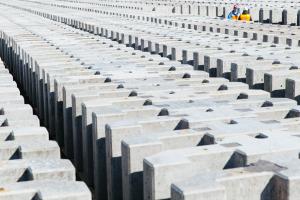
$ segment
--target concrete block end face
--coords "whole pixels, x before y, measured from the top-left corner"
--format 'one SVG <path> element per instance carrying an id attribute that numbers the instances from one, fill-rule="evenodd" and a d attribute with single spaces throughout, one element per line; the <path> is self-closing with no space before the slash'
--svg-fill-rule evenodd
<path id="1" fill-rule="evenodd" d="M 144 158 L 143 165 L 143 186 L 144 196 L 144 200 L 151 200 L 155 199 L 155 192 L 154 187 L 155 189 L 155 183 L 153 179 L 154 179 L 154 169 L 151 163 L 145 159 Z"/>
<path id="2" fill-rule="evenodd" d="M 286 79 L 286 84 L 285 97 L 293 99 L 296 98 L 296 81 L 292 79 Z"/>
<path id="3" fill-rule="evenodd" d="M 185 198 L 185 196 L 183 192 L 180 188 L 175 185 L 177 184 L 171 184 L 171 199 L 174 200 L 184 200 Z"/>
<path id="4" fill-rule="evenodd" d="M 300 113 L 299 109 L 291 109 L 288 113 L 285 118 L 288 118 L 286 119 L 291 118 L 296 118 L 300 117 Z"/>
<path id="5" fill-rule="evenodd" d="M 237 98 L 239 100 L 244 99 L 248 99 L 249 97 L 250 96 L 246 93 L 243 92 L 239 94 Z"/>
<path id="6" fill-rule="evenodd" d="M 251 87 L 249 88 L 253 87 L 254 83 L 254 71 L 251 69 L 247 68 L 246 71 L 246 83 Z"/>
<path id="7" fill-rule="evenodd" d="M 177 125 L 174 130 L 178 130 L 189 129 L 190 125 L 189 126 L 189 121 L 186 119 L 182 119 L 182 121 L 181 119 Z"/>
<path id="8" fill-rule="evenodd" d="M 264 75 L 264 89 L 265 91 L 272 92 L 272 75 L 267 73 L 265 74 Z"/>

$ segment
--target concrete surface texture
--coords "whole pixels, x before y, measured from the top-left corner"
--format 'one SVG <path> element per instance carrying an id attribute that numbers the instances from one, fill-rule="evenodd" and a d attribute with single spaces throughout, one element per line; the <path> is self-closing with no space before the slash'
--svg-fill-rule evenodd
<path id="1" fill-rule="evenodd" d="M 0 199 L 5 199 L 110 200 L 210 200 L 299 200 L 300 109 L 299 105 L 300 63 L 300 13 L 298 9 L 300 1 L 234 1 L 160 0 L 154 1 L 134 0 L 90 0 L 80 1 L 58 0 L 40 1 L 18 0 L 0 1 L 0 126 Z M 253 22 L 224 20 L 236 2 L 240 8 L 249 8 Z"/>

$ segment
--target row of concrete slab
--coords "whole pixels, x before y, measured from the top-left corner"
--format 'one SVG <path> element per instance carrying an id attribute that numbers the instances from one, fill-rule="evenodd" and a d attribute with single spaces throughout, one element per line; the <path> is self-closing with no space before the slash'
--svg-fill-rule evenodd
<path id="1" fill-rule="evenodd" d="M 15 6 L 22 10 L 42 16 L 94 34 L 103 36 L 135 48 L 137 50 L 159 54 L 172 60 L 176 60 L 193 65 L 195 69 L 200 69 L 210 73 L 210 76 L 225 77 L 233 81 L 240 81 L 248 83 L 251 88 L 257 88 L 266 90 L 276 97 L 287 97 L 298 100 L 300 91 L 298 90 L 299 80 L 298 76 L 299 70 L 299 61 L 298 54 L 300 50 L 298 46 L 299 42 L 298 35 L 299 29 L 293 28 L 285 28 L 281 36 L 275 35 L 280 31 L 279 27 L 273 25 L 261 31 L 257 28 L 255 29 L 256 24 L 238 24 L 248 28 L 240 31 L 230 31 L 226 28 L 222 28 L 218 24 L 207 26 L 195 30 L 191 29 L 183 29 L 177 26 L 169 26 L 168 24 L 146 23 L 141 20 L 124 19 L 119 16 L 114 17 L 91 13 L 86 11 L 80 11 L 75 13 L 67 8 L 58 8 L 53 11 L 53 7 L 42 7 L 34 3 L 25 2 L 22 6 L 18 4 L 23 1 L 12 1 L 4 5 Z M 290 30 L 294 31 L 291 38 L 283 35 Z M 202 27 L 197 22 L 193 26 Z M 193 27 L 190 23 L 186 24 L 182 23 L 188 26 Z M 181 24 L 179 20 L 173 24 Z M 224 21 L 219 20 L 220 24 Z M 207 29 L 211 31 L 202 31 Z M 270 32 L 274 29 L 274 33 Z"/>
<path id="2" fill-rule="evenodd" d="M 49 141 L 49 137 L 47 129 L 40 126 L 40 122 L 37 116 L 33 114 L 33 109 L 29 104 L 25 104 L 24 99 L 21 95 L 16 83 L 12 76 L 6 68 L 1 60 L 0 61 L 0 156 L 0 199 L 7 200 L 13 199 L 18 200 L 45 199 L 61 200 L 64 199 L 82 199 L 87 200 L 91 199 L 91 194 L 84 182 L 75 182 L 75 169 L 70 161 L 60 158 L 60 150 L 58 144 L 53 141 Z M 3 50 L 10 50 L 5 48 L 3 38 L 1 38 L 1 56 L 5 57 Z"/>
<path id="3" fill-rule="evenodd" d="M 252 58 L 244 62 L 258 62 L 265 57 L 271 62 L 269 70 L 275 65 L 279 65 L 288 72 L 291 67 L 281 59 L 279 64 L 268 57 L 273 54 L 282 59 L 297 53 L 297 49 L 293 49 L 264 43 L 259 44 L 246 39 L 236 40 L 230 36 L 223 37 L 212 34 L 202 40 L 192 32 L 184 29 L 168 27 L 176 41 L 163 35 L 156 38 L 154 32 L 166 34 L 164 26 L 147 26 L 151 30 L 138 32 L 143 27 L 139 24 L 134 24 L 137 28 L 128 33 L 126 26 L 118 27 L 120 31 L 115 31 L 116 25 L 106 29 L 84 20 L 95 19 L 90 16 L 84 18 L 82 13 L 76 13 L 71 17 L 67 11 L 55 10 L 50 14 L 52 8 L 44 8 L 43 12 L 31 4 L 22 4 L 18 1 L 11 1 L 0 6 L 1 42 L 1 56 L 36 111 L 43 125 L 48 128 L 51 138 L 55 138 L 66 156 L 73 162 L 80 177 L 91 187 L 95 189 L 95 199 L 124 200 L 144 199 L 201 200 L 250 199 L 297 200 L 299 193 L 299 165 L 300 139 L 299 135 L 300 111 L 296 101 L 285 98 L 271 98 L 268 91 L 249 89 L 249 84 L 238 82 L 231 82 L 223 77 L 209 77 L 209 71 L 194 70 L 194 66 L 182 63 L 174 59 L 174 52 L 181 48 L 188 52 L 194 43 L 176 39 L 181 34 L 185 38 L 201 40 L 201 44 L 195 46 L 200 49 L 197 54 L 213 52 L 217 55 L 229 45 L 243 45 L 242 41 L 255 51 L 261 49 L 272 54 L 265 53 L 262 59 L 240 52 L 234 60 L 239 60 L 239 56 Z M 223 48 L 210 47 L 214 41 L 219 41 Z M 132 45 L 139 44 L 141 38 L 146 44 L 159 44 L 152 46 Z M 168 59 L 170 45 L 173 60 Z M 150 53 L 144 49 L 159 49 Z M 229 54 L 222 57 L 233 57 L 234 51 Z M 87 190 L 77 188 L 79 193 Z M 129 21 L 127 27 L 133 22 Z"/>
<path id="4" fill-rule="evenodd" d="M 216 17 L 221 17 L 226 18 L 228 14 L 232 11 L 234 5 L 238 5 L 242 12 L 244 8 L 249 9 L 252 16 L 253 20 L 263 23 L 288 24 L 300 25 L 299 1 L 294 1 L 290 3 L 285 1 L 253 1 L 249 2 L 227 1 L 181 1 L 183 0 L 175 1 L 124 1 L 115 0 L 113 1 L 96 1 L 91 0 L 87 1 L 76 1 L 77 5 L 69 1 L 56 1 L 50 4 L 61 7 L 67 7 L 79 10 L 95 11 L 100 8 L 107 8 L 112 11 L 119 13 L 129 12 L 133 13 L 150 13 L 153 15 L 186 15 Z M 51 5 L 47 2 L 42 4 L 46 4 Z"/>
<path id="5" fill-rule="evenodd" d="M 65 16 L 61 14 L 57 16 L 50 16 L 54 13 L 49 13 L 49 9 L 45 9 L 45 6 L 52 7 L 56 10 L 60 10 L 61 7 L 62 13 L 69 12 L 71 16 L 76 9 L 83 14 L 89 13 L 90 14 L 96 13 L 96 16 L 103 18 L 105 14 L 109 16 L 104 18 L 112 19 L 112 23 L 119 23 L 119 17 L 132 19 L 144 22 L 159 24 L 203 31 L 227 34 L 239 37 L 246 38 L 263 42 L 268 42 L 291 46 L 299 46 L 299 39 L 298 35 L 299 29 L 297 26 L 286 26 L 270 24 L 253 23 L 253 22 L 248 23 L 229 20 L 222 20 L 218 18 L 191 16 L 183 15 L 185 16 L 177 15 L 172 16 L 162 13 L 158 14 L 154 14 L 147 12 L 133 12 L 129 10 L 111 8 L 110 6 L 103 6 L 95 7 L 95 5 L 90 5 L 87 1 L 77 6 L 67 1 L 65 5 L 63 1 L 54 1 L 46 3 L 44 2 L 31 2 L 26 5 L 26 1 L 22 1 L 22 8 L 28 8 L 28 10 L 33 12 L 38 9 L 41 12 L 48 11 L 48 12 L 39 14 L 46 15 L 56 20 L 57 20 Z M 36 7 L 35 10 L 31 10 L 32 6 Z M 87 7 L 84 10 L 83 7 Z M 135 24 L 135 21 L 131 22 Z"/>
<path id="6" fill-rule="evenodd" d="M 38 2 L 34 2 L 44 6 L 52 6 L 77 10 L 109 14 L 130 16 L 131 17 L 135 15 L 143 15 L 147 14 L 153 17 L 158 16 L 184 16 L 189 17 L 194 16 L 199 17 L 222 18 L 227 18 L 227 16 L 232 10 L 236 2 L 222 4 L 223 1 L 219 4 L 213 1 L 193 3 L 185 2 L 179 2 L 176 4 L 163 5 L 163 2 L 158 2 L 152 3 L 148 1 L 143 1 L 139 2 L 133 1 L 126 1 L 125 6 L 123 1 L 96 2 L 92 0 L 93 1 L 77 1 L 75 5 L 73 2 L 67 1 Z M 289 8 L 289 6 L 285 7 L 270 7 L 261 5 L 255 6 L 247 5 L 247 3 L 236 4 L 240 7 L 242 13 L 244 8 L 247 8 L 251 14 L 253 21 L 266 24 L 295 25 L 300 26 L 300 13 L 296 5 Z"/>

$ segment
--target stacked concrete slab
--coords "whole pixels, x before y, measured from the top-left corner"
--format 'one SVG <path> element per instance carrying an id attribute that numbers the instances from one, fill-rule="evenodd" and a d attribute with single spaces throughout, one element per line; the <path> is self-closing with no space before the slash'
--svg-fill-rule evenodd
<path id="1" fill-rule="evenodd" d="M 68 10 L 73 13 L 74 9 L 80 12 L 88 12 L 94 15 L 99 15 L 100 14 L 105 16 L 116 17 L 116 16 L 126 18 L 146 21 L 161 24 L 165 24 L 193 29 L 201 29 L 212 32 L 222 32 L 228 34 L 240 35 L 244 37 L 251 37 L 251 38 L 266 41 L 271 41 L 275 43 L 282 43 L 290 45 L 293 44 L 298 45 L 299 38 L 297 38 L 293 32 L 297 31 L 297 27 L 289 26 L 275 25 L 275 20 L 273 20 L 274 23 L 267 24 L 255 23 L 239 23 L 228 20 L 220 20 L 219 18 L 198 16 L 191 15 L 180 15 L 176 14 L 171 16 L 165 12 L 159 10 L 154 14 L 151 12 L 134 7 L 128 6 L 128 10 L 123 6 L 122 2 L 115 3 L 115 6 L 112 5 L 103 3 L 91 2 L 78 2 L 80 5 L 75 5 L 70 2 L 64 1 L 53 1 L 52 3 L 46 2 L 36 2 L 36 6 L 42 6 L 40 7 L 50 6 L 59 9 L 63 8 L 65 11 Z M 129 1 L 124 5 L 130 5 Z M 207 10 L 205 5 L 203 10 Z M 282 16 L 278 17 L 282 21 Z M 146 5 L 150 4 L 146 1 Z M 55 16 L 51 16 L 57 18 Z"/>
<path id="2" fill-rule="evenodd" d="M 247 83 L 253 88 L 260 88 L 272 93 L 272 96 L 279 97 L 285 96 L 297 99 L 299 94 L 293 85 L 294 81 L 290 84 L 286 84 L 287 79 L 293 80 L 299 64 L 296 56 L 299 51 L 297 35 L 299 31 L 298 29 L 288 28 L 282 33 L 288 32 L 293 30 L 292 37 L 280 36 L 276 34 L 281 34 L 277 26 L 272 25 L 269 29 L 261 25 L 262 29 L 259 26 L 243 23 L 239 25 L 247 28 L 243 31 L 230 31 L 226 28 L 222 29 L 218 28 L 219 24 L 214 27 L 202 27 L 202 29 L 190 30 L 192 29 L 184 30 L 178 26 L 182 22 L 179 21 L 172 24 L 178 24 L 174 27 L 169 27 L 167 19 L 164 24 L 157 25 L 157 21 L 151 17 L 152 25 L 136 19 L 124 20 L 121 16 L 105 17 L 105 14 L 94 13 L 87 10 L 81 10 L 75 13 L 71 9 L 63 7 L 56 8 L 55 12 L 49 8 L 39 4 L 25 2 L 23 8 L 17 7 L 53 20 L 62 22 L 76 28 L 92 33 L 101 35 L 129 46 L 133 46 L 136 50 L 140 50 L 158 54 L 185 63 L 193 64 L 196 69 L 202 69 L 208 72 L 213 76 L 222 76 L 230 79 L 233 81 L 242 81 Z M 182 26 L 191 28 L 193 24 L 187 23 L 183 23 Z M 205 30 L 215 30 L 217 33 L 208 32 Z M 18 6 L 17 2 L 9 4 L 11 5 Z M 35 10 L 31 10 L 33 6 L 36 6 Z M 89 12 L 93 14 L 86 17 Z M 271 29 L 275 33 L 270 32 Z"/>
<path id="3" fill-rule="evenodd" d="M 65 156 L 72 161 L 80 178 L 95 191 L 95 199 L 123 200 L 158 199 L 228 199 L 232 200 L 239 199 L 297 199 L 299 189 L 298 176 L 300 109 L 295 100 L 284 98 L 274 98 L 270 96 L 296 97 L 298 93 L 297 78 L 299 48 L 294 45 L 281 42 L 274 43 L 276 36 L 268 31 L 280 32 L 278 26 L 265 27 L 257 24 L 236 24 L 245 27 L 246 34 L 226 31 L 226 26 L 232 26 L 230 22 L 217 21 L 212 25 L 206 25 L 205 19 L 183 25 L 183 18 L 175 18 L 173 23 L 170 16 L 162 16 L 164 23 L 146 18 L 153 14 L 145 8 L 145 19 L 136 19 L 120 15 L 116 16 L 98 12 L 88 7 L 99 5 L 92 1 L 78 3 L 87 6 L 80 10 L 74 2 L 55 1 L 43 2 L 15 0 L 8 2 L 0 1 L 0 18 L 1 56 L 42 123 L 49 130 L 50 138 L 56 140 L 59 145 L 48 141 L 46 129 L 40 136 L 38 129 L 27 132 L 5 132 L 3 138 L 15 140 L 17 146 L 5 158 L 22 156 L 21 162 L 9 162 L 4 165 L 5 171 L 15 175 L 4 176 L 6 183 L 3 191 L 22 191 L 27 188 L 22 197 L 39 199 L 48 198 L 91 199 L 88 189 L 81 183 L 74 182 L 74 170 L 70 162 L 60 160 L 58 145 Z M 26 113 L 26 108 L 15 106 L 3 108 L 3 126 L 13 127 L 18 125 L 37 126 Z M 136 9 L 131 1 L 115 3 L 118 9 L 129 13 L 133 10 L 143 10 L 143 3 Z M 103 2 L 98 9 L 105 9 L 114 3 Z M 29 153 L 42 147 L 46 153 Z M 15 95 L 14 91 L 4 89 L 5 94 Z M 22 116 L 16 115 L 16 110 L 23 112 Z M 32 194 L 31 189 L 41 192 Z M 15 196 L 4 196 L 9 200 Z M 287 32 L 293 28 L 283 28 Z M 41 158 L 35 160 L 36 154 Z M 198 24 L 198 28 L 191 27 Z M 23 180 L 32 180 L 27 183 Z"/>
<path id="4" fill-rule="evenodd" d="M 91 0 L 89 1 L 77 1 L 77 5 L 69 1 L 53 1 L 53 3 L 44 2 L 40 3 L 44 5 L 49 5 L 66 8 L 67 7 L 72 9 L 98 12 L 105 7 L 105 11 L 101 11 L 99 12 L 109 13 L 113 12 L 116 15 L 131 15 L 131 13 L 138 13 L 142 15 L 144 12 L 154 15 L 176 15 L 197 16 L 222 17 L 222 18 L 226 17 L 231 10 L 234 4 L 238 4 L 241 10 L 247 7 L 251 14 L 254 21 L 264 23 L 273 23 L 299 25 L 299 15 L 297 7 L 300 3 L 297 1 L 290 2 L 284 1 L 253 1 L 249 2 L 245 1 L 196 1 L 192 0 L 192 1 L 140 1 L 95 1 Z"/>
<path id="5" fill-rule="evenodd" d="M 0 104 L 0 160 L 1 164 L 0 169 L 0 199 L 55 199 L 59 200 L 64 199 L 91 199 L 91 195 L 88 189 L 84 183 L 75 181 L 75 169 L 70 161 L 60 158 L 60 149 L 56 142 L 49 140 L 49 136 L 47 130 L 40 126 L 40 122 L 37 116 L 33 115 L 33 111 L 30 105 L 24 103 L 24 99 L 21 95 L 13 78 L 5 67 L 2 61 L 0 61 L 0 91 L 1 95 Z"/>

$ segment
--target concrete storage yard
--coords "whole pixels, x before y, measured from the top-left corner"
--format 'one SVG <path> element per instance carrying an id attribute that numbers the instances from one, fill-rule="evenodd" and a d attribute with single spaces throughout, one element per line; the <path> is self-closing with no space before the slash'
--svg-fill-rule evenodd
<path id="1" fill-rule="evenodd" d="M 0 0 L 0 200 L 184 200 L 300 200 L 300 34 L 300 1 L 276 0 L 235 1 L 207 0 L 13 0 L 8 1 Z M 226 19 L 234 4 L 249 8 L 253 21 L 247 22 Z"/>

